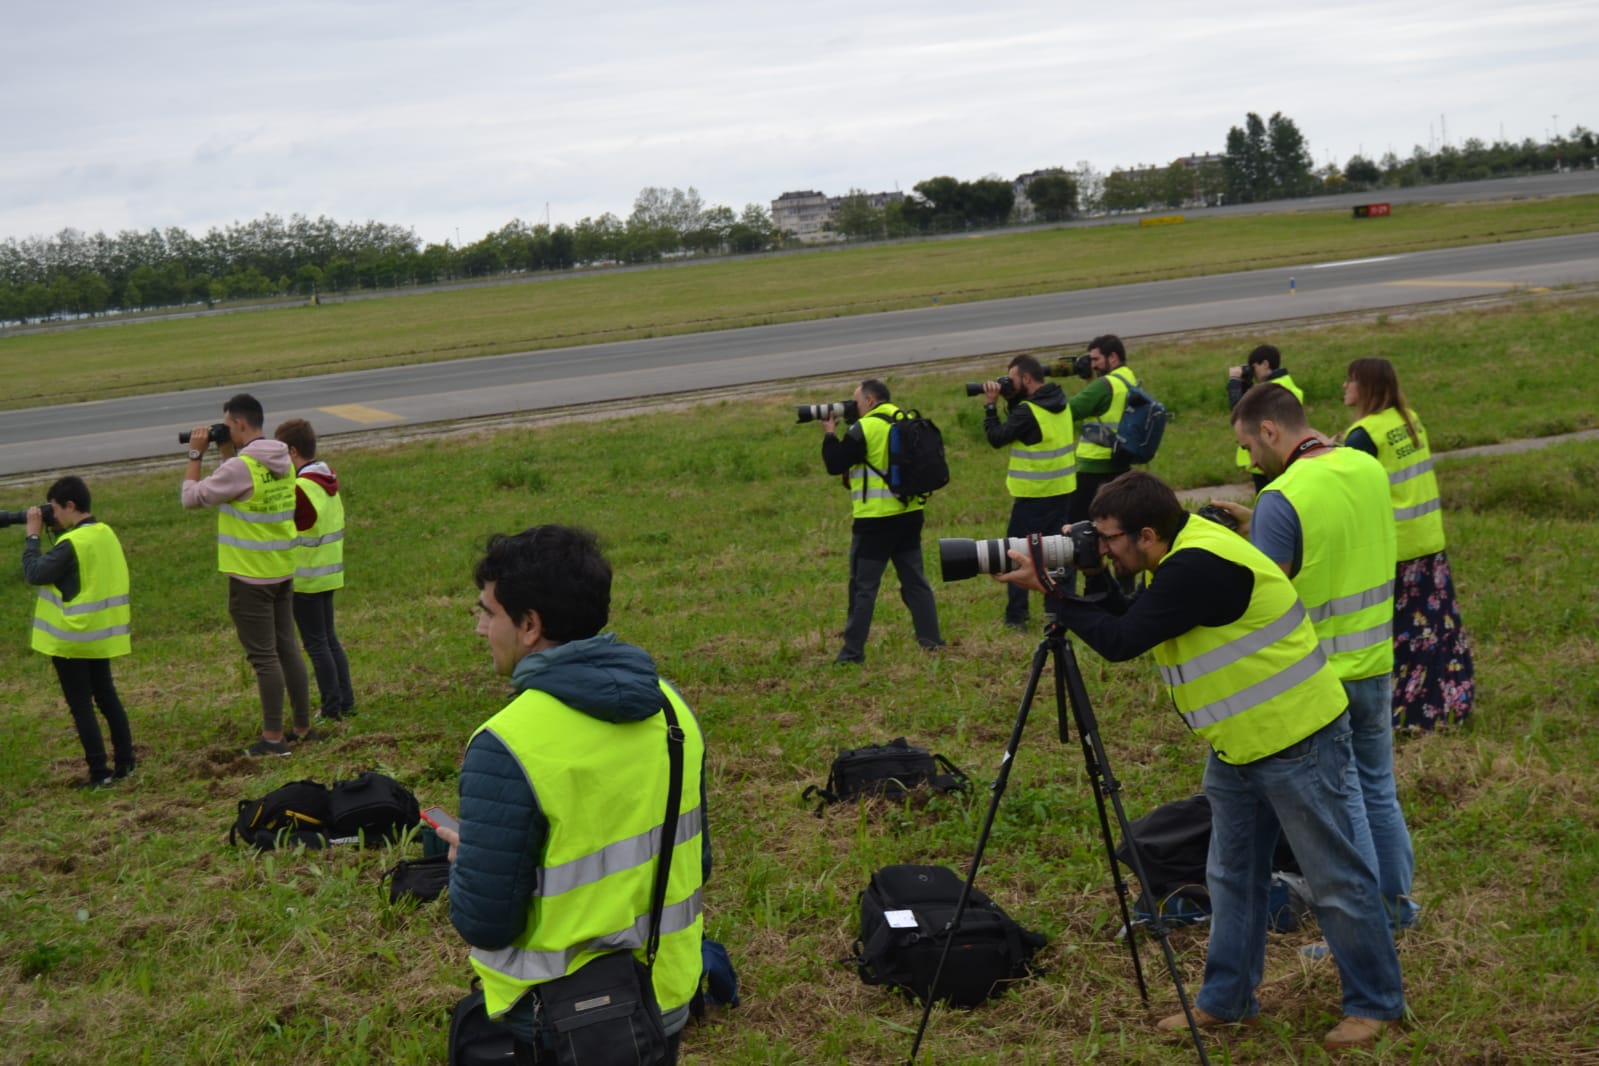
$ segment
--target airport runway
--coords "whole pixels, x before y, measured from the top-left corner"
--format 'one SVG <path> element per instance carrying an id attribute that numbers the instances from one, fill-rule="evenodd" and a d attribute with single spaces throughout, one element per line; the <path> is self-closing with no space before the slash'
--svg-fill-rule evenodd
<path id="1" fill-rule="evenodd" d="M 1115 332 L 1125 337 L 1241 325 L 1599 282 L 1599 234 L 1586 234 L 912 310 L 267 382 L 242 380 L 233 388 L 186 391 L 6 412 L 0 420 L 0 476 L 181 454 L 176 431 L 218 420 L 222 401 L 234 391 L 251 391 L 262 400 L 272 424 L 290 417 L 307 417 L 325 435 L 675 394 L 818 375 L 841 374 L 1048 346 L 1080 347 L 1098 333 Z"/>

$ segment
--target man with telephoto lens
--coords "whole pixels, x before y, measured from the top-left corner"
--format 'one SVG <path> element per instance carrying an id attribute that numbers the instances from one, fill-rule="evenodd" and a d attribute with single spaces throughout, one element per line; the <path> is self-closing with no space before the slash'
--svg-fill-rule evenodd
<path id="1" fill-rule="evenodd" d="M 25 581 L 39 588 L 32 629 L 31 648 L 50 656 L 85 755 L 89 773 L 79 788 L 103 788 L 135 772 L 135 756 L 129 721 L 112 678 L 111 659 L 131 652 L 130 576 L 121 544 L 111 527 L 97 521 L 90 512 L 90 491 L 82 479 L 71 475 L 57 480 L 46 493 L 55 541 L 49 552 L 41 552 L 41 537 L 45 524 L 41 507 L 27 509 L 22 564 Z M 94 711 L 97 705 L 110 731 L 115 762 L 108 766 L 104 738 Z"/>
<path id="2" fill-rule="evenodd" d="M 1244 395 L 1253 385 L 1266 382 L 1275 383 L 1290 391 L 1298 400 L 1303 401 L 1303 392 L 1286 368 L 1282 367 L 1280 350 L 1274 345 L 1262 344 L 1250 351 L 1246 365 L 1230 366 L 1227 386 L 1230 409 L 1235 409 Z M 1265 489 L 1272 478 L 1250 456 L 1246 448 L 1239 446 L 1235 454 L 1236 465 L 1250 474 L 1257 494 Z"/>
<path id="3" fill-rule="evenodd" d="M 1269 478 L 1269 488 L 1260 494 L 1253 510 L 1231 501 L 1212 501 L 1236 519 L 1239 529 L 1289 576 L 1310 614 L 1319 639 L 1346 693 L 1365 808 L 1376 854 L 1384 903 L 1396 928 L 1415 924 L 1421 908 L 1410 898 L 1414 868 L 1413 846 L 1397 795 L 1393 769 L 1392 700 L 1394 578 L 1397 565 L 1397 539 L 1387 473 L 1378 459 L 1357 449 L 1339 446 L 1309 426 L 1300 399 L 1274 381 L 1252 387 L 1232 410 L 1233 426 L 1238 442 Z"/>
<path id="4" fill-rule="evenodd" d="M 1077 485 L 1076 436 L 1067 398 L 1059 385 L 1046 381 L 1044 369 L 1034 356 L 1023 354 L 1012 359 L 1008 367 L 1008 391 L 997 380 L 983 383 L 984 433 L 993 449 L 1009 446 L 1006 487 L 1013 500 L 1006 536 L 1014 538 L 1036 533 L 1052 534 L 1068 522 L 1071 497 Z M 1029 621 L 1028 593 L 1024 588 L 1012 585 L 1008 590 L 1003 622 L 1008 627 L 1026 629 Z M 1002 392 L 1009 398 L 1007 419 L 1002 424 L 997 413 L 997 401 Z"/>
<path id="5" fill-rule="evenodd" d="M 544 524 L 490 538 L 476 567 L 478 635 L 485 638 L 496 672 L 511 682 L 514 699 L 479 727 L 468 743 L 460 774 L 459 828 L 437 830 L 450 849 L 449 919 L 472 948 L 470 961 L 482 983 L 485 1010 L 515 1037 L 518 1062 L 556 1062 L 551 1049 L 558 1036 L 540 1001 L 558 983 L 604 957 L 626 951 L 644 965 L 671 783 L 678 776 L 678 807 L 650 979 L 667 1043 L 665 1062 L 676 1063 L 681 1033 L 702 973 L 703 885 L 711 866 L 701 729 L 682 697 L 660 676 L 649 653 L 607 632 L 613 573 L 591 531 Z M 680 768 L 668 754 L 669 733 L 681 744 Z"/>
<path id="6" fill-rule="evenodd" d="M 223 422 L 228 428 L 228 443 L 218 446 L 225 460 L 208 476 L 201 478 L 202 459 L 210 437 L 210 427 L 198 426 L 191 431 L 180 501 L 186 509 L 217 509 L 217 567 L 228 579 L 228 609 L 240 642 L 255 673 L 262 709 L 261 735 L 245 752 L 252 756 L 289 756 L 291 742 L 318 738 L 311 726 L 308 678 L 296 636 L 293 609 L 293 580 L 296 572 L 295 479 L 287 444 L 263 435 L 264 411 L 258 399 L 242 392 L 224 403 Z M 286 691 L 299 734 L 286 730 L 282 717 Z"/>
<path id="7" fill-rule="evenodd" d="M 1142 383 L 1127 362 L 1125 346 L 1118 336 L 1106 333 L 1090 341 L 1088 353 L 1094 380 L 1071 398 L 1069 409 L 1081 433 L 1088 424 L 1102 423 L 1114 433 L 1126 410 L 1129 389 Z M 1089 438 L 1093 434 L 1084 434 L 1077 448 L 1077 483 L 1071 502 L 1069 520 L 1074 522 L 1088 519 L 1090 505 L 1098 488 L 1131 468 L 1130 460 L 1110 446 Z"/>
<path id="8" fill-rule="evenodd" d="M 842 646 L 834 661 L 839 664 L 859 663 L 865 660 L 865 647 L 883 574 L 891 562 L 899 579 L 901 599 L 909 610 L 918 643 L 929 651 L 944 646 L 933 591 L 925 575 L 921 541 L 925 503 L 916 497 L 900 499 L 888 485 L 890 427 L 899 409 L 891 403 L 889 387 L 878 379 L 866 379 L 853 393 L 860 417 L 841 437 L 836 435 L 837 416 L 831 413 L 822 420 L 822 459 L 827 473 L 838 476 L 850 494 L 853 518 L 849 560 L 848 603 Z"/>
<path id="9" fill-rule="evenodd" d="M 1124 662 L 1151 650 L 1180 715 L 1211 747 L 1203 779 L 1213 818 L 1205 881 L 1213 907 L 1203 987 L 1196 997 L 1195 1018 L 1202 1030 L 1252 1022 L 1261 1009 L 1255 991 L 1263 973 L 1272 859 L 1280 835 L 1287 839 L 1315 898 L 1315 910 L 1341 977 L 1343 1018 L 1322 1040 L 1328 1050 L 1373 1046 L 1378 1038 L 1397 1032 L 1405 1009 L 1399 962 L 1379 886 L 1378 867 L 1362 797 L 1346 697 L 1301 600 L 1281 568 L 1247 540 L 1218 523 L 1187 514 L 1173 491 L 1153 474 L 1135 470 L 1101 488 L 1091 507 L 1091 519 L 1115 572 L 1149 574 L 1148 586 L 1129 603 L 1103 569 L 1091 577 L 1088 590 L 1105 593 L 1102 601 L 1058 598 L 1054 609 L 1061 622 L 1107 660 Z M 1019 568 L 995 579 L 1036 589 L 1043 587 L 1026 553 L 1011 552 Z M 1185 1034 L 1188 1019 L 1181 1012 L 1158 1022 L 1160 1031 Z"/>

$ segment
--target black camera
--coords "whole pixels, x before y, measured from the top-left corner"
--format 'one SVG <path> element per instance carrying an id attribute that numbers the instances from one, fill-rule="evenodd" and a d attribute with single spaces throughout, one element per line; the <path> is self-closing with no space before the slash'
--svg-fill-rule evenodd
<path id="1" fill-rule="evenodd" d="M 1240 371 L 1240 379 L 1245 389 L 1252 387 L 1255 382 L 1255 377 L 1252 364 L 1247 363 L 1242 365 L 1238 368 Z"/>
<path id="2" fill-rule="evenodd" d="M 1237 532 L 1239 524 L 1229 512 L 1213 504 L 1206 503 L 1196 511 L 1197 516 L 1205 518 Z"/>
<path id="3" fill-rule="evenodd" d="M 994 383 L 998 385 L 1001 396 L 1009 400 L 1016 389 L 1009 376 L 994 379 Z M 983 395 L 987 382 L 969 382 L 964 384 L 965 394 L 969 397 Z"/>
<path id="4" fill-rule="evenodd" d="M 210 444 L 223 445 L 230 443 L 230 432 L 227 424 L 220 422 L 212 425 L 209 429 L 208 440 Z M 192 430 L 184 430 L 178 434 L 178 443 L 187 444 L 191 442 Z"/>
<path id="5" fill-rule="evenodd" d="M 1007 573 L 1017 567 L 1008 552 L 1013 549 L 1025 553 L 1029 550 L 1027 538 L 1000 538 L 985 540 L 942 538 L 939 542 L 941 574 L 944 581 L 962 580 L 981 574 Z M 1052 572 L 1068 568 L 1091 569 L 1100 565 L 1099 537 L 1091 522 L 1079 521 L 1060 534 L 1041 537 L 1041 548 L 1045 567 Z"/>
<path id="6" fill-rule="evenodd" d="M 819 404 L 797 404 L 797 422 L 802 424 L 813 421 L 822 421 L 829 417 L 841 418 L 850 424 L 859 421 L 860 415 L 857 403 L 853 399 L 844 401 Z"/>
<path id="7" fill-rule="evenodd" d="M 1092 360 L 1090 355 L 1084 353 L 1070 360 L 1063 358 L 1056 363 L 1050 368 L 1053 376 L 1062 377 L 1074 376 L 1084 380 L 1090 380 L 1093 376 Z"/>
<path id="8" fill-rule="evenodd" d="M 27 511 L 25 509 L 16 511 L 0 511 L 0 528 L 16 525 L 20 525 L 26 522 Z M 54 510 L 52 504 L 47 502 L 39 505 L 43 522 L 47 527 L 52 523 Z"/>

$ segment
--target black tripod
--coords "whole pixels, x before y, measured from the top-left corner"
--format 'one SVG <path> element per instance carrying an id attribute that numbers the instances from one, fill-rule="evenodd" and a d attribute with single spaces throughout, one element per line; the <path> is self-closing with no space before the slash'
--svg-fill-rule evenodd
<path id="1" fill-rule="evenodd" d="M 913 1066 L 928 1023 L 955 930 L 959 928 L 1008 779 L 1046 662 L 1052 661 L 1060 742 L 1069 744 L 1068 698 L 1095 798 L 1103 841 L 1120 908 L 1139 992 L 1147 1006 L 1148 996 L 1129 906 L 1129 889 L 1119 870 L 1106 804 L 1108 796 L 1140 886 L 1150 885 L 1120 799 L 1120 786 L 1110 769 L 1076 657 L 1063 625 L 1047 615 L 1044 635 L 1034 653 L 1021 704 L 992 791 L 990 802 L 956 910 L 946 928 L 947 937 L 906 1066 Z M 1204 1042 L 1178 970 L 1177 962 L 1159 906 L 1153 905 L 1149 928 L 1159 941 L 1201 1064 L 1209 1065 Z"/>

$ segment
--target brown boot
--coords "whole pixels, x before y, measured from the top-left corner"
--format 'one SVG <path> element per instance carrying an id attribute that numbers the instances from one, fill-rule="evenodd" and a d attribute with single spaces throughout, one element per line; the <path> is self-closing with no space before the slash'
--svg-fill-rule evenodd
<path id="1" fill-rule="evenodd" d="M 1403 1032 L 1399 1020 L 1386 1020 L 1355 1016 L 1345 1016 L 1324 1038 L 1323 1045 L 1325 1050 L 1332 1051 L 1360 1048 L 1371 1048 L 1382 1036 L 1397 1037 Z"/>
<path id="2" fill-rule="evenodd" d="M 1209 1031 L 1234 1026 L 1254 1026 L 1258 1024 L 1258 1016 L 1237 1020 L 1222 1019 L 1194 1005 L 1193 1014 L 1195 1023 L 1200 1030 Z M 1184 1013 L 1180 1012 L 1159 1020 L 1155 1026 L 1158 1032 L 1175 1034 L 1188 1032 L 1188 1019 Z"/>

